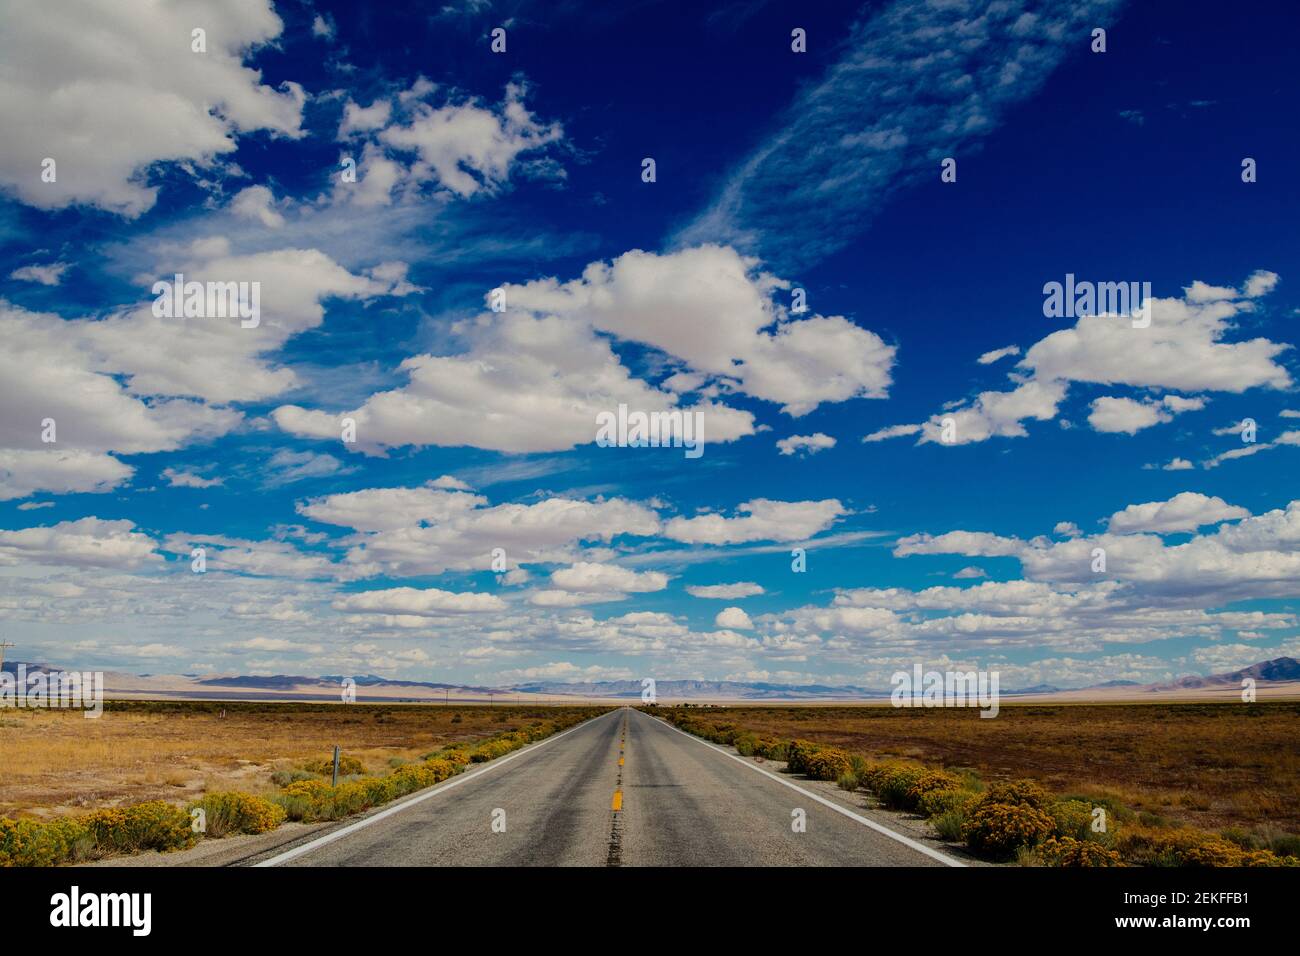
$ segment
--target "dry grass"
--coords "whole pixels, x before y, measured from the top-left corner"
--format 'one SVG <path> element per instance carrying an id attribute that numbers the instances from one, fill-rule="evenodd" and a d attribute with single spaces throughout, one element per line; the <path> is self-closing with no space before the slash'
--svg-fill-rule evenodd
<path id="1" fill-rule="evenodd" d="M 557 709 L 543 706 L 431 706 L 291 703 L 109 702 L 100 719 L 86 719 L 79 711 L 5 710 L 0 720 L 0 815 L 46 817 L 87 809 L 161 799 L 180 803 L 208 791 L 239 790 L 251 793 L 274 793 L 270 772 L 329 757 L 335 743 L 373 772 L 385 771 L 391 758 L 413 759 L 451 741 L 485 738 L 554 714 Z"/>
<path id="2" fill-rule="evenodd" d="M 997 719 L 981 719 L 975 709 L 899 709 L 885 706 L 797 707 L 756 706 L 701 709 L 701 717 L 782 738 L 805 738 L 875 757 L 905 757 L 955 768 L 971 768 L 989 782 L 1030 776 L 1059 793 L 1114 798 L 1132 808 L 1208 829 L 1272 824 L 1294 833 L 1300 832 L 1300 703 L 1052 705 L 1004 704 Z"/>

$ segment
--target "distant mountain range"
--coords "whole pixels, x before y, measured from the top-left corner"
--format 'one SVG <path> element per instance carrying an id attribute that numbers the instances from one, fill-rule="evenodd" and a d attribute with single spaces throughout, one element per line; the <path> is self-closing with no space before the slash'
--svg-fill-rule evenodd
<path id="1" fill-rule="evenodd" d="M 338 700 L 343 676 L 147 675 L 105 672 L 105 690 L 110 696 L 151 698 L 297 700 Z M 642 692 L 641 680 L 604 681 L 583 683 L 538 681 L 503 687 L 477 686 L 383 678 L 375 675 L 354 675 L 358 700 L 404 702 L 456 701 L 466 703 L 549 697 L 616 700 L 640 700 Z M 1187 696 L 1200 692 L 1213 696 L 1235 693 L 1248 676 L 1266 688 L 1296 683 L 1300 693 L 1300 661 L 1290 657 L 1281 657 L 1235 671 L 1207 676 L 1191 676 L 1164 683 L 1141 684 L 1125 680 L 1113 680 L 1083 688 L 1063 688 L 1047 684 L 1000 692 L 1000 696 L 1073 699 L 1141 699 L 1150 695 Z M 656 680 L 655 691 L 658 699 L 680 701 L 831 701 L 888 699 L 891 690 L 817 684 L 801 685 L 763 682 Z M 24 664 L 29 674 L 61 669 L 45 663 L 6 661 L 2 670 L 13 673 Z"/>
<path id="2" fill-rule="evenodd" d="M 658 698 L 673 700 L 707 699 L 714 700 L 796 700 L 877 699 L 890 697 L 889 689 L 874 690 L 855 686 L 801 685 L 754 682 L 673 680 L 657 680 L 655 690 Z M 1064 688 L 1049 684 L 1040 684 L 1018 689 L 999 690 L 1002 697 L 1045 696 L 1061 694 L 1080 695 L 1089 692 L 1129 692 L 1136 696 L 1165 691 L 1240 687 L 1242 678 L 1253 677 L 1259 682 L 1276 683 L 1300 681 L 1300 663 L 1293 658 L 1282 657 L 1233 672 L 1202 677 L 1194 676 L 1182 678 L 1175 682 L 1145 685 L 1126 680 L 1113 680 L 1081 688 Z M 641 698 L 642 684 L 637 680 L 583 683 L 535 682 L 511 686 L 511 691 L 552 695 L 600 698 Z"/>

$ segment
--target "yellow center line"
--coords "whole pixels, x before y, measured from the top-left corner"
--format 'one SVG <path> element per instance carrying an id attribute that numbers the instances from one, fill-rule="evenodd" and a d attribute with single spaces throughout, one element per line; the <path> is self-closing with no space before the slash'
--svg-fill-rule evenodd
<path id="1" fill-rule="evenodd" d="M 622 807 L 622 790 L 616 790 L 613 795 L 612 804 L 612 811 L 621 811 Z"/>
<path id="2" fill-rule="evenodd" d="M 621 755 L 618 761 L 618 765 L 621 767 L 624 766 L 624 759 Z"/>

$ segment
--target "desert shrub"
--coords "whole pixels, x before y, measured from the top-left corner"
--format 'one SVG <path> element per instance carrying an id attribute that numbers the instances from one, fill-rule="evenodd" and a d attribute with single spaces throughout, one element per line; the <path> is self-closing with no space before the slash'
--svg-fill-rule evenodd
<path id="1" fill-rule="evenodd" d="M 823 780 L 835 780 L 849 771 L 850 765 L 848 755 L 845 751 L 835 748 L 827 748 L 815 751 L 804 758 L 805 773 L 812 779 Z"/>
<path id="2" fill-rule="evenodd" d="M 1281 832 L 1264 834 L 1263 841 L 1269 850 L 1279 856 L 1300 858 L 1300 836 Z"/>
<path id="3" fill-rule="evenodd" d="M 1300 865 L 1300 860 L 1290 857 L 1280 857 L 1268 850 L 1246 850 L 1218 836 L 1189 828 L 1154 828 L 1138 825 L 1127 829 L 1119 835 L 1114 847 L 1125 862 L 1144 866 L 1175 867 L 1274 866 Z"/>
<path id="4" fill-rule="evenodd" d="M 197 835 L 192 832 L 190 816 L 185 810 L 162 801 L 149 801 L 133 806 L 95 811 L 82 819 L 97 848 L 106 852 L 133 853 L 151 849 L 165 852 L 190 847 L 197 841 Z"/>
<path id="5" fill-rule="evenodd" d="M 1092 805 L 1080 800 L 1058 800 L 1049 804 L 1047 809 L 1055 824 L 1054 832 L 1057 836 L 1087 841 L 1103 834 L 1092 834 Z"/>
<path id="6" fill-rule="evenodd" d="M 230 833 L 258 834 L 275 829 L 286 817 L 286 810 L 278 804 L 263 798 L 239 792 L 209 793 L 189 807 L 190 812 L 197 808 L 204 810 L 205 825 L 204 836 L 212 838 L 221 838 Z"/>
<path id="7" fill-rule="evenodd" d="M 1036 856 L 1043 865 L 1061 867 L 1106 867 L 1123 865 L 1118 853 L 1094 841 L 1078 839 L 1069 836 L 1051 837 L 1036 848 Z"/>
<path id="8" fill-rule="evenodd" d="M 957 808 L 933 816 L 930 820 L 940 838 L 948 841 L 957 842 L 962 840 L 962 831 L 967 818 L 964 809 Z"/>
<path id="9" fill-rule="evenodd" d="M 850 771 L 840 774 L 836 782 L 838 787 L 842 790 L 849 792 L 853 792 L 858 789 L 859 783 L 857 776 Z"/>
<path id="10" fill-rule="evenodd" d="M 304 770 L 277 770 L 272 773 L 271 779 L 274 784 L 279 787 L 284 787 L 294 782 L 309 779 L 314 779 L 319 776 Z"/>
<path id="11" fill-rule="evenodd" d="M 1005 804 L 1030 806 L 1041 811 L 1047 811 L 1052 801 L 1051 797 L 1041 785 L 1031 780 L 1022 779 L 1007 783 L 994 785 L 983 795 L 982 802 L 989 804 Z"/>
<path id="12" fill-rule="evenodd" d="M 929 771 L 920 766 L 896 763 L 887 763 L 872 769 L 869 775 L 869 785 L 884 806 L 896 809 L 910 809 L 912 805 L 909 795 L 912 789 Z"/>
<path id="13" fill-rule="evenodd" d="M 924 797 L 928 794 L 938 792 L 955 790 L 959 787 L 961 782 L 959 778 L 952 774 L 942 770 L 926 770 L 916 778 L 906 792 L 904 798 L 908 809 L 918 809 Z"/>
<path id="14" fill-rule="evenodd" d="M 457 724 L 463 722 L 462 716 L 458 713 L 452 715 L 450 722 L 452 724 Z"/>
<path id="15" fill-rule="evenodd" d="M 351 756 L 341 754 L 339 760 L 339 777 L 361 775 L 367 771 L 359 759 Z M 306 771 L 324 776 L 332 776 L 333 770 L 333 760 L 332 755 L 324 760 L 307 762 L 302 767 Z"/>
<path id="16" fill-rule="evenodd" d="M 979 802 L 971 813 L 962 828 L 962 835 L 970 848 L 998 859 L 1008 859 L 1022 846 L 1034 846 L 1053 832 L 1054 823 L 1051 817 L 1042 810 L 1028 803 L 1012 803 L 990 802 L 986 797 Z"/>
<path id="17" fill-rule="evenodd" d="M 755 754 L 765 759 L 777 761 L 788 761 L 788 742 L 774 738 L 760 738 Z"/>
<path id="18" fill-rule="evenodd" d="M 0 867 L 13 866 L 29 867 L 46 866 L 82 859 L 88 854 L 93 844 L 93 839 L 84 824 L 74 819 L 63 819 L 46 822 L 0 818 Z"/>
<path id="19" fill-rule="evenodd" d="M 470 761 L 476 763 L 490 761 L 508 753 L 514 748 L 510 742 L 499 739 L 490 739 L 478 745 L 469 755 Z"/>
<path id="20" fill-rule="evenodd" d="M 433 776 L 433 782 L 436 783 L 448 779 L 456 773 L 458 769 L 457 765 L 448 760 L 439 758 L 424 761 L 424 766 L 430 771 Z"/>
<path id="21" fill-rule="evenodd" d="M 794 774 L 805 773 L 807 769 L 807 758 L 818 749 L 816 744 L 810 741 L 797 739 L 789 742 L 787 746 L 787 771 Z"/>
<path id="22" fill-rule="evenodd" d="M 754 755 L 758 742 L 756 736 L 751 733 L 737 735 L 733 743 L 738 753 L 743 756 L 750 756 Z"/>
<path id="23" fill-rule="evenodd" d="M 935 817 L 957 811 L 962 820 L 979 798 L 979 795 L 968 790 L 954 789 L 943 789 L 941 790 L 931 790 L 923 794 L 917 802 L 915 809 L 925 817 Z"/>

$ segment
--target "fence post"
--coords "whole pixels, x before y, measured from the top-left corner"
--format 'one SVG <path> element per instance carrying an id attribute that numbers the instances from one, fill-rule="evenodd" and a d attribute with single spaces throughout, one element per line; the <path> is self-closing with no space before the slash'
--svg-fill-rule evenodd
<path id="1" fill-rule="evenodd" d="M 336 788 L 339 769 L 339 748 L 336 744 L 333 749 L 333 760 L 332 781 L 331 786 Z"/>

